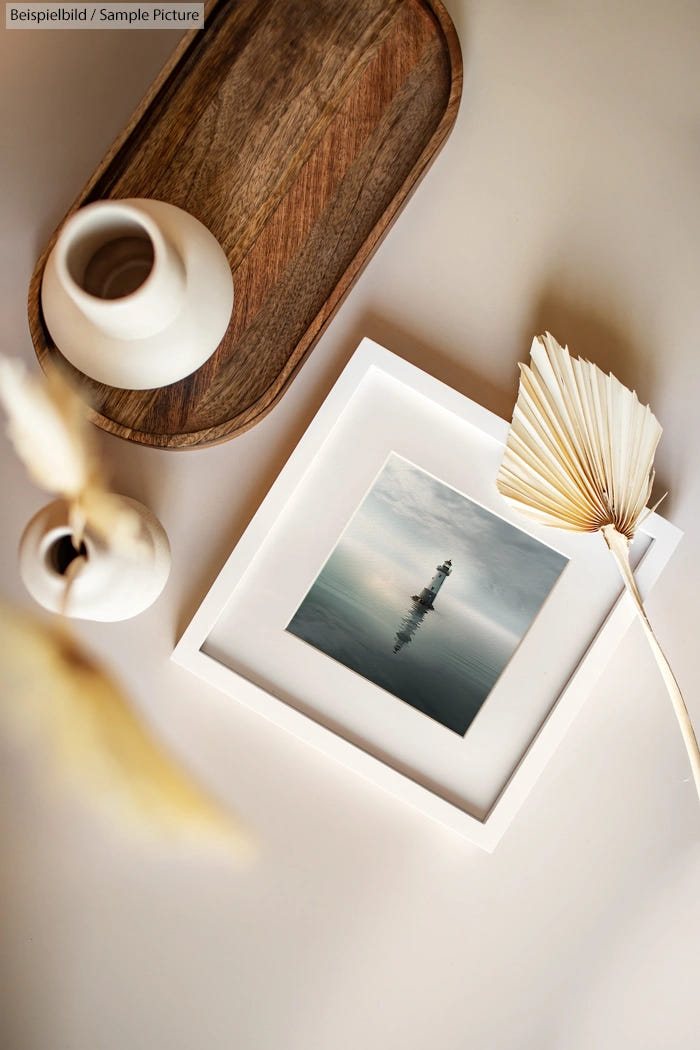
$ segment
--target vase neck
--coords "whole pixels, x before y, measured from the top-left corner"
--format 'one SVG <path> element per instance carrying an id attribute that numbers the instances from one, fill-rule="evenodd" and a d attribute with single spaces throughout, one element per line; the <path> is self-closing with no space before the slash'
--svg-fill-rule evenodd
<path id="1" fill-rule="evenodd" d="M 164 329 L 173 321 L 180 309 L 185 287 L 184 265 L 174 246 L 165 236 L 153 218 L 128 202 L 99 201 L 79 209 L 64 226 L 56 245 L 56 263 L 61 283 L 82 314 L 104 333 L 122 339 L 146 338 Z"/>

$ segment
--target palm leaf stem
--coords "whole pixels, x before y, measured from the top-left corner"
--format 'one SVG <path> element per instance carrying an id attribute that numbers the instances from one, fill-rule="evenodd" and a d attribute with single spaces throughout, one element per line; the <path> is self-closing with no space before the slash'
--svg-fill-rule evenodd
<path id="1" fill-rule="evenodd" d="M 647 617 L 630 563 L 628 538 L 616 530 L 613 525 L 609 524 L 602 527 L 603 535 L 619 569 L 627 591 L 631 598 L 670 697 L 688 755 L 698 796 L 700 799 L 700 750 L 687 708 L 677 681 Z"/>

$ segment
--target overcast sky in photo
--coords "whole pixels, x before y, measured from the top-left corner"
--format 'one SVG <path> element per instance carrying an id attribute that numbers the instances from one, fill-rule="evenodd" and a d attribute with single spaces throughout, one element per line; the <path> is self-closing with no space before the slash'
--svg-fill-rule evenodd
<path id="1" fill-rule="evenodd" d="M 436 567 L 449 557 L 453 561 L 453 573 L 444 584 L 438 599 L 441 604 L 458 602 L 519 639 L 528 628 L 565 565 L 566 558 L 401 457 L 392 453 L 343 535 L 340 545 L 351 547 L 356 555 L 361 555 L 368 575 L 376 577 L 376 585 L 402 586 L 413 594 L 429 584 Z"/>

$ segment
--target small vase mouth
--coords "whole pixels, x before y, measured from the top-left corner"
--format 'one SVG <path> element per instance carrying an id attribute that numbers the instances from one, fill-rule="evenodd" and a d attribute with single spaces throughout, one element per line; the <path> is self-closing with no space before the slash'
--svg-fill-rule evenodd
<path id="1" fill-rule="evenodd" d="M 78 558 L 88 560 L 89 556 L 88 550 L 84 541 L 75 547 L 73 533 L 67 532 L 55 538 L 47 547 L 44 556 L 45 563 L 48 569 L 59 576 L 65 576 L 71 564 Z"/>

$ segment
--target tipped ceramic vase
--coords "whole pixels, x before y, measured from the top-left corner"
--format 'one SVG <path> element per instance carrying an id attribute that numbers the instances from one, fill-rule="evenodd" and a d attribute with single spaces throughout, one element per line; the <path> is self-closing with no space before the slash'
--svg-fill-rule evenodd
<path id="1" fill-rule="evenodd" d="M 63 224 L 46 264 L 40 293 L 44 320 L 56 347 L 67 360 L 86 375 L 104 384 L 129 389 L 150 389 L 174 383 L 195 371 L 215 352 L 227 329 L 233 308 L 233 280 L 227 257 L 216 239 L 204 225 L 184 210 L 163 202 L 148 199 L 102 200 L 81 207 Z"/>
<path id="2" fill-rule="evenodd" d="M 19 567 L 22 579 L 31 596 L 46 609 L 76 618 L 98 621 L 114 621 L 128 619 L 142 612 L 154 602 L 165 586 L 171 567 L 170 545 L 163 527 L 150 510 L 135 500 L 121 496 L 117 498 L 140 518 L 141 530 L 138 546 L 127 555 L 116 549 L 87 529 L 81 544 L 76 548 L 68 521 L 68 503 L 59 499 L 42 508 L 29 522 L 20 542 Z M 67 588 L 67 570 L 77 557 L 84 558 L 84 564 Z"/>

